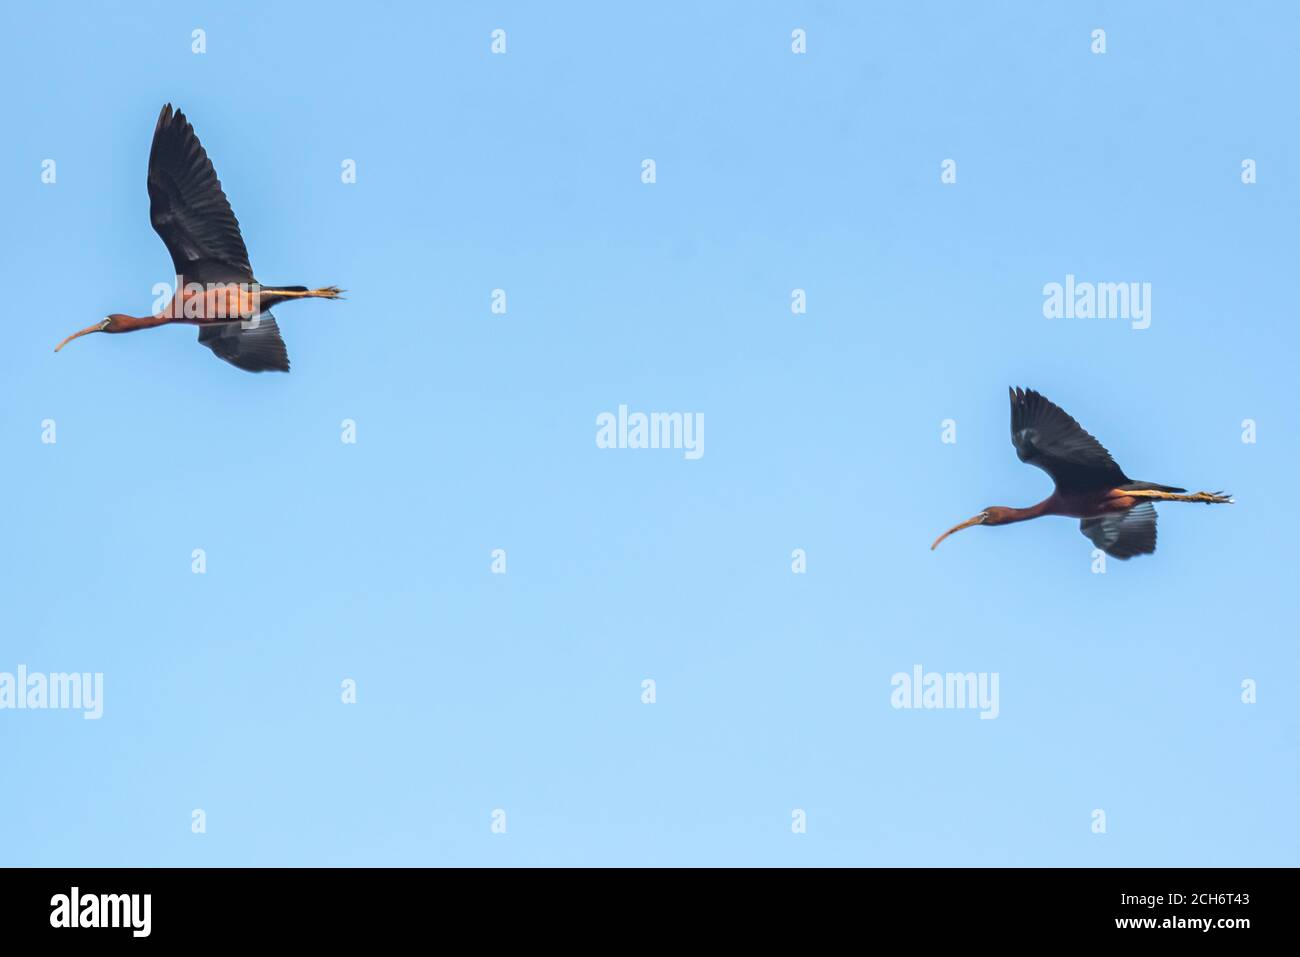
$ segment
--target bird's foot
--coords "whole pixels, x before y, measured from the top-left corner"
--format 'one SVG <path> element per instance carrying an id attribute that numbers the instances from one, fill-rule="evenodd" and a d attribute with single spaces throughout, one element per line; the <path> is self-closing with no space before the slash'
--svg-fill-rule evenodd
<path id="1" fill-rule="evenodd" d="M 1221 491 L 1213 493 L 1205 492 L 1196 492 L 1190 497 L 1193 501 L 1202 502 L 1208 504 L 1235 504 L 1234 499 Z"/>

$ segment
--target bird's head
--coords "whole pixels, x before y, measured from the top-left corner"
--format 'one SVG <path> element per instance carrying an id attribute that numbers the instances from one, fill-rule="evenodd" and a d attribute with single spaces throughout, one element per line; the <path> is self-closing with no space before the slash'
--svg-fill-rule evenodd
<path id="1" fill-rule="evenodd" d="M 956 532 L 977 525 L 1001 525 L 1009 521 L 1012 513 L 1011 509 L 1001 506 L 989 506 L 973 517 L 955 526 L 942 534 L 931 546 L 931 550 L 935 549 L 944 539 Z"/>
<path id="2" fill-rule="evenodd" d="M 57 345 L 54 352 L 60 351 L 71 340 L 90 333 L 101 332 L 113 333 L 122 331 L 121 327 L 122 321 L 131 318 L 123 314 L 110 314 L 95 324 L 70 335 Z"/>

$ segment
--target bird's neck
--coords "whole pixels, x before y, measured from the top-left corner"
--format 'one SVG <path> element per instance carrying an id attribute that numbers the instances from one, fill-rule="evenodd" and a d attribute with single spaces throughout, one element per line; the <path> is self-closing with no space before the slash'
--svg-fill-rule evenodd
<path id="1" fill-rule="evenodd" d="M 1055 501 L 1055 495 L 1028 507 L 1020 508 L 1010 507 L 1006 509 L 1004 524 L 1034 519 L 1047 514 L 1052 514 Z"/>
<path id="2" fill-rule="evenodd" d="M 124 316 L 114 321 L 114 332 L 127 332 L 156 327 L 170 322 L 171 318 L 165 312 L 158 314 L 139 317 Z"/>

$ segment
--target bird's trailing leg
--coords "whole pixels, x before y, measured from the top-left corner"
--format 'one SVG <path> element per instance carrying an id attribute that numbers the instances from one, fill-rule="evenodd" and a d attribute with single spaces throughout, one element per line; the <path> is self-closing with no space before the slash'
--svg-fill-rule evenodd
<path id="1" fill-rule="evenodd" d="M 294 286 L 280 287 L 261 285 L 256 287 L 256 295 L 251 312 L 255 313 L 269 309 L 283 302 L 306 298 L 341 299 L 343 291 L 336 286 L 309 289 L 304 286 Z"/>
<path id="2" fill-rule="evenodd" d="M 280 302 L 286 299 L 343 299 L 343 290 L 336 286 L 325 286 L 320 289 L 307 289 L 307 286 L 263 286 L 259 291 L 263 298 L 267 296 Z"/>
<path id="3" fill-rule="evenodd" d="M 1131 497 L 1148 498 L 1165 501 L 1194 502 L 1209 504 L 1234 504 L 1234 498 L 1222 492 L 1211 493 L 1202 491 L 1185 494 L 1175 493 L 1146 489 L 1124 489 L 1122 495 Z"/>

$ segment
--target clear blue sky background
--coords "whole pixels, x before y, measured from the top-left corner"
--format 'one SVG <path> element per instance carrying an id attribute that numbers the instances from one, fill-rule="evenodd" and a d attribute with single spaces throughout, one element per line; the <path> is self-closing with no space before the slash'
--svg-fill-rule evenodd
<path id="1" fill-rule="evenodd" d="M 1295 7 L 1162 4 L 667 4 L 625 10 L 534 4 L 170 4 L 28 4 L 11 9 L 0 70 L 5 148 L 0 154 L 6 337 L 1 384 L 0 671 L 103 671 L 106 714 L 0 711 L 0 864 L 561 864 L 1160 865 L 1300 864 L 1295 558 L 1297 161 Z M 53 344 L 109 312 L 145 313 L 171 265 L 148 221 L 144 171 L 157 110 L 168 100 L 186 110 L 214 161 L 263 282 L 342 285 L 350 298 L 278 308 L 294 372 L 251 376 L 217 361 L 186 326 Z M 1138 478 L 1237 494 L 1236 507 L 1162 506 L 1158 554 L 1091 573 L 1090 543 L 1064 518 L 962 533 L 931 554 L 933 536 L 988 504 L 1029 505 L 1051 488 L 1009 445 L 1006 386 L 1036 387 L 1075 415 Z M 1000 673 L 1001 717 L 891 709 L 890 675 L 924 668 Z M 596 449 L 595 416 L 618 407 L 705 413 L 706 455 Z M 1042 317 L 1042 286 L 1065 278 L 1153 283 L 1153 325 Z M 808 315 L 790 314 L 793 288 L 807 289 Z M 508 574 L 489 573 L 493 548 L 507 549 Z M 808 54 L 789 52 L 793 28 L 808 30 Z M 507 30 L 508 54 L 489 53 L 492 29 Z M 958 161 L 957 185 L 939 183 L 943 159 Z M 1258 184 L 1240 183 L 1242 159 L 1258 161 Z M 358 704 L 340 703 L 342 679 L 358 681 Z M 57 420 L 57 445 L 40 443 L 42 419 Z M 807 575 L 790 573 L 792 549 L 807 550 Z M 1242 679 L 1258 681 L 1258 704 L 1240 702 Z M 192 549 L 207 550 L 208 574 L 191 574 Z M 507 315 L 488 311 L 496 287 L 508 291 Z M 791 834 L 792 809 L 808 812 L 808 834 Z M 508 833 L 490 833 L 492 809 L 507 810 Z M 1107 29 L 1107 54 L 1089 52 L 1095 27 Z M 940 443 L 943 419 L 958 421 L 957 444 Z M 207 811 L 207 834 L 191 834 L 192 809 Z M 640 183 L 645 157 L 657 160 L 658 183 Z M 57 160 L 57 184 L 40 183 L 44 158 Z M 342 419 L 357 421 L 357 444 L 340 442 Z M 207 54 L 190 53 L 195 27 L 207 30 Z M 640 703 L 645 677 L 657 681 L 657 704 Z M 1258 443 L 1242 444 L 1244 418 L 1258 422 Z"/>

